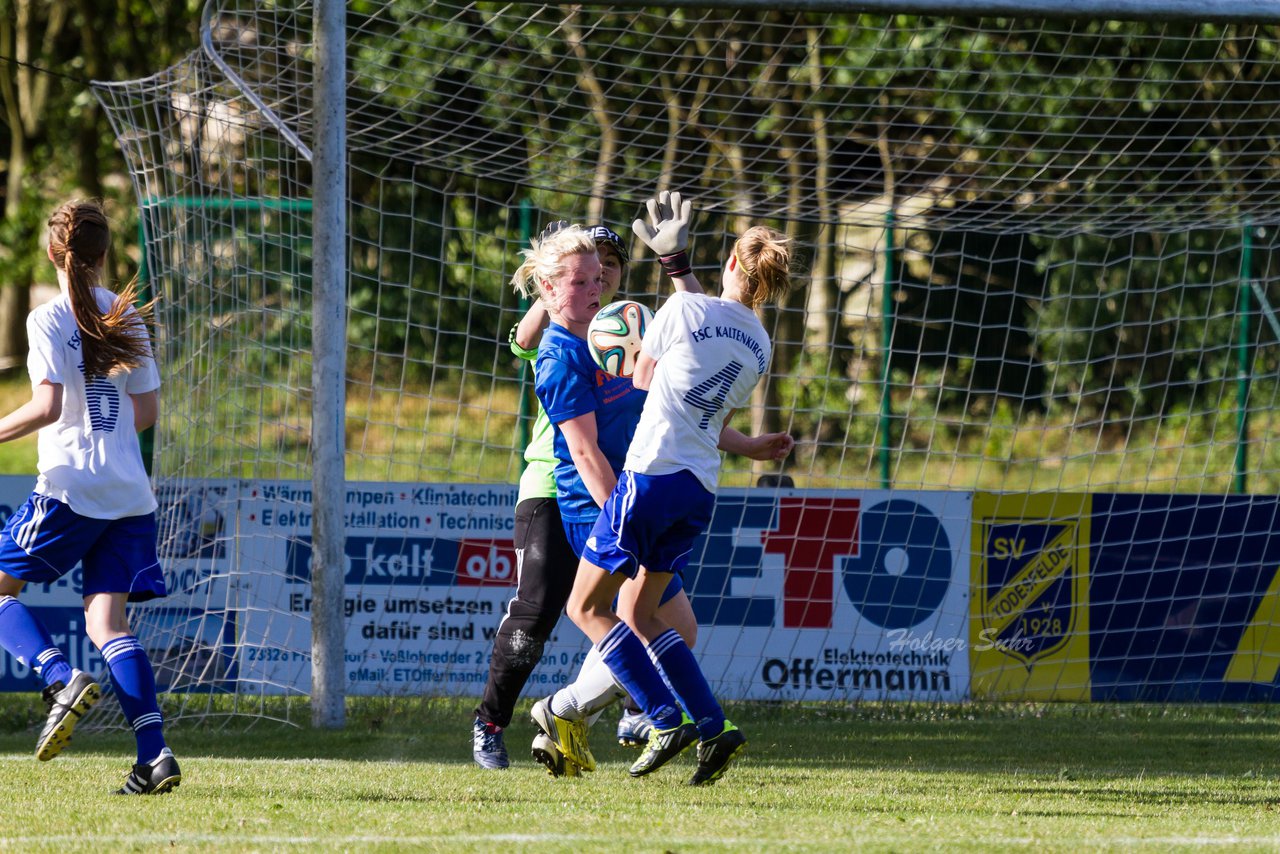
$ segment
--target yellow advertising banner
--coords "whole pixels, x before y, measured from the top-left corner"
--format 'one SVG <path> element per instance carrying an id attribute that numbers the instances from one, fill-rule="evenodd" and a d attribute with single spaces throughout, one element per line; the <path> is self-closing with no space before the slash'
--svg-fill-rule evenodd
<path id="1" fill-rule="evenodd" d="M 970 637 L 971 695 L 977 699 L 1008 700 L 1064 700 L 1087 701 L 1091 698 L 1088 598 L 1091 496 L 1080 494 L 1006 494 L 978 493 L 974 496 L 971 565 Z"/>

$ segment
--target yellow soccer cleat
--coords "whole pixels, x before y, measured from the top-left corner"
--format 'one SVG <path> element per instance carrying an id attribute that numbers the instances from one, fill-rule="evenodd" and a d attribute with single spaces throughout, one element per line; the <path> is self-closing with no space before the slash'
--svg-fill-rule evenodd
<path id="1" fill-rule="evenodd" d="M 585 720 L 571 720 L 554 714 L 551 710 L 550 698 L 545 698 L 534 704 L 531 715 L 534 722 L 564 756 L 565 760 L 578 766 L 582 771 L 595 771 L 596 764 L 589 748 L 587 737 L 587 725 Z"/>

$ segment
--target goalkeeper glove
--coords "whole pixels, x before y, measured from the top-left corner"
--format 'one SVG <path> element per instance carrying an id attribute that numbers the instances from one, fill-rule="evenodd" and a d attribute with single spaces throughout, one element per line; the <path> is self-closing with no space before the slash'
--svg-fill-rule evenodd
<path id="1" fill-rule="evenodd" d="M 692 202 L 684 199 L 679 191 L 672 192 L 664 190 L 657 197 L 646 202 L 650 223 L 638 218 L 631 225 L 636 236 L 658 256 L 664 272 L 673 278 L 691 273 L 691 265 L 687 251 Z"/>

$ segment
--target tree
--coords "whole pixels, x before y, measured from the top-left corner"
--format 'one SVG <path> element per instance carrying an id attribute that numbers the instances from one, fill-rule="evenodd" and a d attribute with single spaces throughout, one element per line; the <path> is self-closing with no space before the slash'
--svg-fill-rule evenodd
<path id="1" fill-rule="evenodd" d="M 8 0 L 0 17 L 0 54 L 9 60 L 0 71 L 0 92 L 3 96 L 5 121 L 8 131 L 8 158 L 5 187 L 3 258 L 8 262 L 9 274 L 0 292 L 0 371 L 8 371 L 22 364 L 26 349 L 25 326 L 33 268 L 29 255 L 24 257 L 21 250 L 32 242 L 38 219 L 31 214 L 41 194 L 29 170 L 30 160 L 41 155 L 36 149 L 44 144 L 50 102 L 56 79 L 32 66 L 47 68 L 57 63 L 57 42 L 70 17 L 71 4 L 63 0 L 40 4 L 31 0 Z"/>
<path id="2" fill-rule="evenodd" d="M 100 196 L 129 191 L 123 187 L 109 188 L 105 176 L 123 171 L 123 164 L 111 130 L 87 87 L 88 79 L 125 79 L 153 74 L 198 45 L 199 3 L 193 0 L 156 4 L 140 0 L 103 4 L 85 0 L 0 0 L 0 95 L 3 99 L 4 128 L 0 141 L 9 154 L 3 165 L 5 191 L 0 219 L 0 257 L 5 263 L 5 279 L 0 289 L 0 372 L 21 366 L 26 351 L 25 324 L 32 283 L 45 261 L 39 241 L 47 213 L 67 196 Z M 127 216 L 116 228 L 118 235 L 132 234 L 133 216 Z M 116 257 L 115 277 L 128 278 L 131 270 Z M 121 209 L 133 211 L 132 193 L 119 200 Z"/>

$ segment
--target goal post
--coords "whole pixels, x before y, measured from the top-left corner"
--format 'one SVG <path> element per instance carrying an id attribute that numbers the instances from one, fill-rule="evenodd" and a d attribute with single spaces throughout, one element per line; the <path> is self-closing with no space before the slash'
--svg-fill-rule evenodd
<path id="1" fill-rule="evenodd" d="M 345 595 L 345 464 L 347 299 L 346 0 L 316 0 L 315 38 L 315 149 L 311 160 L 316 203 L 314 235 L 315 255 L 313 294 L 314 341 L 312 447 L 313 524 L 311 683 L 312 723 L 316 727 L 341 728 L 345 722 L 345 622 L 342 605 Z"/>
<path id="2" fill-rule="evenodd" d="M 162 296 L 160 351 L 169 389 L 156 482 L 185 496 L 215 484 L 231 518 L 223 558 L 187 557 L 194 581 L 223 598 L 184 605 L 234 634 L 235 695 L 243 710 L 310 693 L 318 554 L 343 569 L 341 679 L 351 694 L 477 693 L 514 567 L 509 524 L 527 417 L 525 370 L 504 343 L 523 306 L 507 284 L 519 251 L 548 220 L 602 221 L 623 234 L 656 189 L 678 188 L 694 199 L 693 264 L 711 287 L 734 235 L 750 222 L 772 223 L 796 239 L 806 266 L 786 304 L 765 315 L 775 359 L 741 427 L 790 430 L 798 449 L 781 467 L 727 459 L 715 517 L 686 583 L 702 628 L 698 654 L 728 698 L 943 699 L 1013 696 L 1060 699 L 1271 698 L 1271 644 L 1261 626 L 1280 555 L 1271 520 L 1280 486 L 1275 301 L 1280 55 L 1276 4 L 1125 0 L 757 4 L 753 2 L 591 6 L 438 2 L 361 3 L 346 8 L 344 93 L 323 95 L 311 3 L 220 0 L 206 9 L 204 50 L 150 79 L 97 85 L 141 199 L 200 199 L 208 204 L 146 204 L 145 257 Z M 343 368 L 319 364 L 320 210 L 252 208 L 253 200 L 317 199 L 325 132 L 344 132 L 345 290 Z M 625 293 L 656 306 L 667 291 L 653 259 L 633 240 Z M 548 687 L 571 676 L 584 642 L 563 626 L 537 672 Z M 340 411 L 321 415 L 320 400 L 346 389 Z M 346 472 L 311 482 L 323 462 Z M 326 500 L 337 529 L 316 524 Z M 142 613 L 167 627 L 163 606 Z"/>

